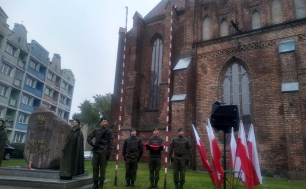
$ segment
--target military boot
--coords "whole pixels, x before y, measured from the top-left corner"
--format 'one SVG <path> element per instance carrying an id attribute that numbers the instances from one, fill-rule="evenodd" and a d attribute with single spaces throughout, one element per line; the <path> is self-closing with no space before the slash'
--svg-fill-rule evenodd
<path id="1" fill-rule="evenodd" d="M 131 181 L 131 187 L 136 187 L 134 185 L 134 181 Z"/>
<path id="2" fill-rule="evenodd" d="M 128 187 L 129 185 L 130 187 L 130 180 L 128 180 L 124 186 Z"/>
<path id="3" fill-rule="evenodd" d="M 181 181 L 180 185 L 180 189 L 183 189 L 184 182 L 183 184 Z"/>
<path id="4" fill-rule="evenodd" d="M 103 187 L 104 181 L 100 181 L 99 185 L 99 189 L 103 189 Z"/>
<path id="5" fill-rule="evenodd" d="M 94 181 L 94 185 L 89 189 L 98 189 L 98 181 Z"/>
<path id="6" fill-rule="evenodd" d="M 155 180 L 155 189 L 158 189 L 158 180 Z"/>
<path id="7" fill-rule="evenodd" d="M 148 188 L 148 189 L 153 188 L 154 188 L 154 182 L 155 181 L 151 180 L 151 184 Z"/>
<path id="8" fill-rule="evenodd" d="M 175 183 L 175 189 L 178 189 L 178 183 Z"/>

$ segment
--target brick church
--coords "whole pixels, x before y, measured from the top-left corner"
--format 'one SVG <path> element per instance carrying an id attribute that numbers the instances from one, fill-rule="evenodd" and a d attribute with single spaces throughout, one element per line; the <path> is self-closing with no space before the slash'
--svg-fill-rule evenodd
<path id="1" fill-rule="evenodd" d="M 210 149 L 206 130 L 207 118 L 210 118 L 213 102 L 220 101 L 238 106 L 240 118 L 244 123 L 247 134 L 250 123 L 254 125 L 261 170 L 264 176 L 280 177 L 295 179 L 306 179 L 306 4 L 306 0 L 171 0 L 162 0 L 144 17 L 136 12 L 133 18 L 133 28 L 127 32 L 123 97 L 122 124 L 120 140 L 121 146 L 133 127 L 137 128 L 139 137 L 145 142 L 152 134 L 152 128 L 156 126 L 160 127 L 160 134 L 165 140 L 166 130 L 169 55 L 170 43 L 170 24 L 172 4 L 174 4 L 171 72 L 169 141 L 177 135 L 177 129 L 181 127 L 185 130 L 185 135 L 191 142 L 193 146 L 190 169 L 203 169 L 198 150 L 194 140 L 194 135 L 191 129 L 191 123 L 194 124 L 204 144 L 205 150 L 211 160 Z M 120 106 L 121 84 L 125 28 L 120 27 L 114 89 L 112 101 L 110 123 L 118 120 Z M 220 149 L 223 155 L 223 130 L 215 133 Z M 227 162 L 229 162 L 229 133 L 226 137 L 227 145 Z M 149 155 L 145 153 L 141 161 L 147 161 Z M 114 128 L 114 135 L 117 139 L 117 132 Z"/>

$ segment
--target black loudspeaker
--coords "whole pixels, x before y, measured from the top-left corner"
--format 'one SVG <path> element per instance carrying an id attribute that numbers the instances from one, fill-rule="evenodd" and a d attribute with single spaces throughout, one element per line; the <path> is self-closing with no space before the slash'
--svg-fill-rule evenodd
<path id="1" fill-rule="evenodd" d="M 240 121 L 239 116 L 239 110 L 237 105 L 226 105 L 223 103 L 218 101 L 214 103 L 212 107 L 213 107 L 211 115 L 211 124 L 213 128 L 217 131 L 223 130 L 226 133 L 231 133 L 231 128 L 233 127 L 235 132 L 239 130 L 239 125 Z"/>

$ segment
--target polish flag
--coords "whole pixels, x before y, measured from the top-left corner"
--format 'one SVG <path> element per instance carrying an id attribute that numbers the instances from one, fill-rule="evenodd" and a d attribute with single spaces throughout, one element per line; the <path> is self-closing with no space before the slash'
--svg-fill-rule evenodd
<path id="1" fill-rule="evenodd" d="M 208 118 L 208 126 L 206 126 L 210 144 L 213 165 L 215 177 L 217 181 L 217 186 L 218 188 L 221 187 L 222 183 L 223 183 L 224 171 L 220 162 L 221 156 L 221 154 L 216 140 L 209 120 Z"/>
<path id="2" fill-rule="evenodd" d="M 237 146 L 237 150 L 236 155 L 237 153 L 237 159 L 239 158 L 241 162 L 241 169 L 242 173 L 241 178 L 242 182 L 243 182 L 247 189 L 252 189 L 254 188 L 254 184 L 253 180 L 251 164 L 248 154 L 247 142 L 246 140 L 244 127 L 242 121 L 240 121 L 240 125 L 239 129 Z"/>
<path id="3" fill-rule="evenodd" d="M 193 124 L 192 125 L 194 131 L 197 144 L 201 158 L 204 168 L 208 170 L 213 184 L 214 186 L 216 185 L 215 182 L 215 177 L 214 177 L 212 169 L 207 159 L 207 155 L 206 153 L 203 145 L 201 139 L 200 139 L 198 134 Z"/>
<path id="4" fill-rule="evenodd" d="M 252 124 L 251 124 L 249 132 L 248 137 L 247 143 L 249 156 L 251 164 L 252 171 L 253 177 L 254 186 L 256 186 L 262 184 L 262 177 L 261 175 L 259 163 L 257 149 L 255 136 L 254 132 L 254 128 Z"/>
<path id="5" fill-rule="evenodd" d="M 240 171 L 241 163 L 240 158 L 236 158 L 236 150 L 237 146 L 236 141 L 234 135 L 234 131 L 232 126 L 231 138 L 230 145 L 230 163 L 231 169 L 234 171 L 238 171 L 236 172 Z M 235 177 L 237 177 L 240 175 L 237 173 L 235 173 Z"/>

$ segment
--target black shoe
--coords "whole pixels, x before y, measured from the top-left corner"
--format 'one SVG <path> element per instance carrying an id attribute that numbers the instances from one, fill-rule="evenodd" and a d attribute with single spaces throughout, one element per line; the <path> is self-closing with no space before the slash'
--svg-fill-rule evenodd
<path id="1" fill-rule="evenodd" d="M 178 189 L 178 183 L 175 183 L 175 189 Z"/>
<path id="2" fill-rule="evenodd" d="M 89 189 L 98 189 L 98 181 L 94 181 L 94 185 Z"/>
<path id="3" fill-rule="evenodd" d="M 156 188 L 154 186 L 154 181 L 151 181 L 151 184 L 148 188 L 148 189 L 152 188 Z"/>
<path id="4" fill-rule="evenodd" d="M 60 179 L 63 180 L 72 180 L 72 177 L 64 177 L 60 176 Z"/>
<path id="5" fill-rule="evenodd" d="M 123 185 L 127 187 L 130 186 L 130 181 L 127 181 L 125 185 Z"/>
<path id="6" fill-rule="evenodd" d="M 131 187 L 136 187 L 134 185 L 134 181 L 131 181 Z"/>
<path id="7" fill-rule="evenodd" d="M 103 187 L 104 181 L 100 181 L 99 185 L 99 189 L 103 189 Z"/>
<path id="8" fill-rule="evenodd" d="M 155 189 L 158 189 L 158 180 L 155 180 Z"/>
<path id="9" fill-rule="evenodd" d="M 183 188 L 184 183 L 180 183 L 180 189 L 184 189 Z"/>

